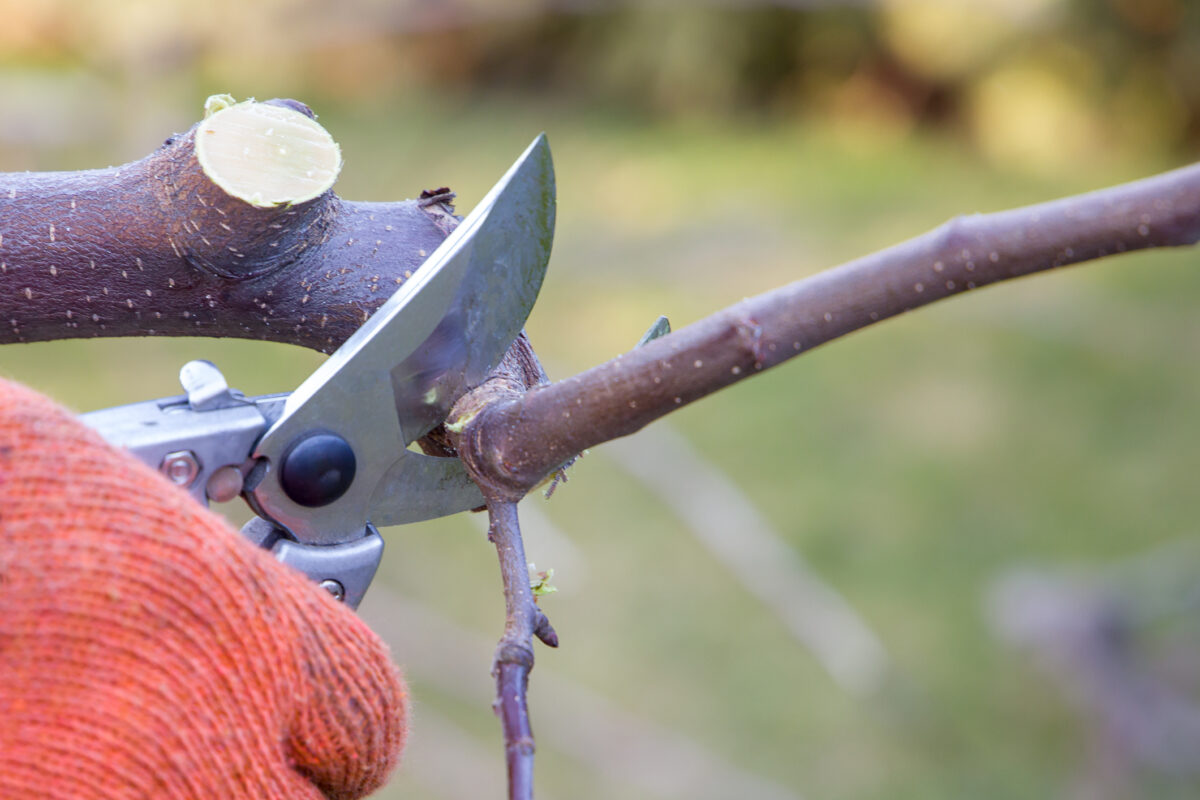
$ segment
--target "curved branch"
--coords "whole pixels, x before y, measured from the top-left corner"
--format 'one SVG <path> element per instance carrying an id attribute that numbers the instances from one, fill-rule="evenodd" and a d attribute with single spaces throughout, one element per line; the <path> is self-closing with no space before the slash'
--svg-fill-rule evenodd
<path id="1" fill-rule="evenodd" d="M 231 180 L 213 174 L 212 158 L 204 167 L 197 160 L 196 137 L 210 134 L 215 115 L 168 141 L 147 158 L 120 167 L 76 172 L 0 174 L 0 344 L 69 338 L 134 335 L 225 336 L 286 342 L 328 352 L 336 348 L 411 275 L 457 223 L 448 204 L 453 195 L 442 189 L 418 200 L 389 203 L 346 202 L 327 190 L 318 194 L 293 186 L 295 202 L 276 196 L 263 205 L 230 193 Z M 298 158 L 277 163 L 251 153 L 264 137 L 279 142 L 280 116 L 312 117 L 307 107 L 293 100 L 241 105 L 267 111 L 261 131 L 246 133 L 244 119 L 232 135 L 245 135 L 247 158 L 237 169 L 252 170 L 263 185 L 278 183 L 279 172 L 298 172 L 294 185 L 314 171 L 312 163 Z M 306 119 L 306 136 L 326 135 L 319 125 Z"/>
<path id="2" fill-rule="evenodd" d="M 687 404 L 848 333 L 949 296 L 1032 273 L 1144 248 L 1192 245 L 1200 239 L 1200 164 L 1121 186 L 1010 211 L 956 218 L 925 235 L 737 304 L 635 350 L 561 382 L 535 388 L 523 395 L 497 398 L 477 393 L 462 398 L 450 415 L 474 469 L 494 492 L 515 500 L 574 455 L 591 446 L 629 434 Z"/>

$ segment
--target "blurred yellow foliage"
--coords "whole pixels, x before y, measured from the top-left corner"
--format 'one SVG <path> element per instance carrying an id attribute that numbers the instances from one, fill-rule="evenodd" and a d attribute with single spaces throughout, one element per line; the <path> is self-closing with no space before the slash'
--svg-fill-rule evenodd
<path id="1" fill-rule="evenodd" d="M 985 155 L 1003 163 L 1037 171 L 1075 170 L 1102 154 L 1105 141 L 1102 115 L 1090 99 L 1094 82 L 1087 59 L 1069 48 L 1048 48 L 1051 52 L 1042 51 L 1006 61 L 980 79 L 969 92 L 968 121 L 974 138 Z"/>
<path id="2" fill-rule="evenodd" d="M 904 64 L 925 77 L 940 79 L 957 78 L 983 65 L 1007 44 L 1018 32 L 1009 15 L 991 3 L 956 0 L 884 0 L 880 22 L 884 39 L 893 52 Z"/>
<path id="3" fill-rule="evenodd" d="M 609 4 L 563 0 L 254 0 L 0 0 L 0 90 L 9 118 L 0 121 L 0 142 L 9 168 L 36 166 L 22 150 L 35 140 L 69 146 L 87 123 L 90 137 L 113 137 L 128 157 L 142 151 L 164 129 L 188 123 L 200 98 L 217 91 L 257 97 L 290 96 L 363 107 L 414 94 L 460 100 L 474 96 L 532 95 L 539 102 L 597 108 L 613 114 L 703 121 L 790 117 L 831 130 L 853 149 L 874 148 L 930 128 L 962 137 L 993 160 L 1036 170 L 1073 168 L 1104 150 L 1152 153 L 1200 142 L 1200 19 L 1183 0 L 882 0 L 865 4 L 819 4 L 805 10 L 763 0 L 689 2 L 638 0 Z"/>

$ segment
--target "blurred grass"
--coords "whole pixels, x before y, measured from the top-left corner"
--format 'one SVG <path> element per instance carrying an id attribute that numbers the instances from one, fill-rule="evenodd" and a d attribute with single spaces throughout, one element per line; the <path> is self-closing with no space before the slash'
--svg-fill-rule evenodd
<path id="1" fill-rule="evenodd" d="M 545 509 L 585 557 L 586 579 L 558 573 L 560 592 L 543 601 L 564 641 L 559 652 L 540 650 L 531 693 L 537 729 L 539 670 L 559 673 L 807 797 L 1022 798 L 1063 792 L 1084 754 L 1083 731 L 1067 702 L 991 639 L 981 614 L 981 591 L 996 572 L 1016 562 L 1101 563 L 1195 532 L 1199 326 L 1192 311 L 1200 289 L 1195 251 L 1128 256 L 992 289 L 867 330 L 683 410 L 670 419 L 753 500 L 772 523 L 876 627 L 894 660 L 896 672 L 882 694 L 862 701 L 847 697 L 695 541 L 656 498 L 618 471 L 600 448 L 581 461 Z M 506 98 L 448 98 L 373 104 L 314 103 L 346 154 L 340 194 L 355 199 L 395 199 L 448 183 L 466 212 L 538 130 L 549 131 L 559 179 L 559 233 L 547 283 L 528 329 L 559 377 L 627 350 L 659 312 L 678 327 L 726 304 L 918 233 L 955 214 L 1010 207 L 1148 174 L 1163 164 L 1112 162 L 1071 178 L 1035 178 L 989 170 L 949 140 L 925 137 L 856 142 L 814 122 L 645 123 L 636 118 Z M 10 346 L 0 350 L 0 372 L 36 386 L 80 410 L 176 393 L 175 370 L 188 358 L 208 357 L 224 369 L 232 385 L 252 393 L 291 389 L 321 358 L 292 347 L 214 340 L 123 340 Z M 492 551 L 472 521 L 457 517 L 390 532 L 382 581 L 488 638 L 500 633 L 503 609 Z M 540 779 L 547 794 L 558 797 L 642 796 L 612 774 L 601 779 L 544 739 L 538 743 Z M 500 756 L 499 733 L 487 707 L 471 707 L 414 675 L 420 705 L 454 721 Z M 438 786 L 402 774 L 380 797 L 443 797 Z M 478 682 L 488 684 L 487 662 L 479 661 Z"/>

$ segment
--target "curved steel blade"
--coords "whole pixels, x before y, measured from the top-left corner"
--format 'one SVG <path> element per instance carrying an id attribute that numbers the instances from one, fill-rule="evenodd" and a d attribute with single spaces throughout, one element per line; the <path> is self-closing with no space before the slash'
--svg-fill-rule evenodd
<path id="1" fill-rule="evenodd" d="M 483 499 L 456 459 L 432 458 L 404 449 L 441 421 L 457 398 L 488 376 L 521 330 L 542 284 L 552 244 L 555 215 L 555 186 L 550 150 L 544 135 L 538 137 L 491 191 L 401 288 L 288 398 L 283 413 L 258 444 L 254 455 L 269 460 L 268 473 L 252 493 L 259 510 L 304 542 L 332 544 L 361 536 L 367 520 L 379 526 L 441 516 L 481 505 Z M 300 506 L 287 497 L 279 483 L 280 465 L 295 442 L 316 431 L 336 433 L 348 442 L 356 455 L 357 470 L 348 492 L 335 501 L 315 509 Z"/>

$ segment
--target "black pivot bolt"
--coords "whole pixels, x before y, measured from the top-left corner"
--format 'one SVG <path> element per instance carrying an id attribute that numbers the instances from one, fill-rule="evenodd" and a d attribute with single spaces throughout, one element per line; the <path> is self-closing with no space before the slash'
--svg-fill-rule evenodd
<path id="1" fill-rule="evenodd" d="M 307 507 L 319 507 L 334 502 L 348 490 L 355 476 L 356 460 L 352 448 L 343 438 L 331 433 L 317 433 L 308 436 L 295 443 L 284 457 L 280 477 L 281 486 L 288 497 L 300 505 Z"/>

